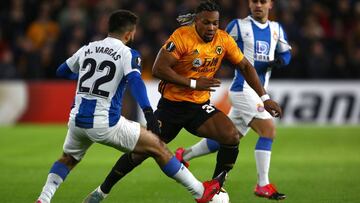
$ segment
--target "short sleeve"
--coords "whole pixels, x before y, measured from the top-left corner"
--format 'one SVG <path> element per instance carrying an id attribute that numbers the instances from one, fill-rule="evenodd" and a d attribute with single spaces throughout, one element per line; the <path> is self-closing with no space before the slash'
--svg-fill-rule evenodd
<path id="1" fill-rule="evenodd" d="M 239 64 L 242 60 L 244 56 L 240 49 L 235 41 L 230 35 L 226 34 L 225 40 L 224 43 L 225 41 L 226 52 L 225 57 L 233 64 Z"/>
<path id="2" fill-rule="evenodd" d="M 181 38 L 183 37 L 180 32 L 178 28 L 177 30 L 174 31 L 174 32 L 169 38 L 163 46 L 162 48 L 164 49 L 172 55 L 177 59 L 180 59 L 181 57 L 185 52 L 184 40 Z"/>
<path id="3" fill-rule="evenodd" d="M 79 59 L 84 50 L 86 46 L 81 47 L 76 53 L 75 53 L 69 58 L 66 60 L 66 63 L 70 69 L 73 73 L 78 73 L 79 71 L 80 66 L 79 61 Z"/>
<path id="4" fill-rule="evenodd" d="M 137 50 L 131 49 L 131 56 L 132 54 L 131 65 L 132 69 L 138 70 L 141 74 L 142 67 L 141 66 L 141 57 L 140 53 Z"/>
<path id="5" fill-rule="evenodd" d="M 231 21 L 227 26 L 225 30 L 233 39 L 237 41 L 239 37 L 240 33 L 239 32 L 239 27 L 237 21 L 239 20 L 235 19 Z"/>
<path id="6" fill-rule="evenodd" d="M 134 71 L 141 73 L 141 59 L 140 54 L 137 50 L 131 49 L 129 49 L 125 54 L 122 61 L 122 66 L 124 69 L 124 75 L 128 75 L 130 73 Z"/>
<path id="7" fill-rule="evenodd" d="M 276 52 L 279 53 L 283 53 L 288 51 L 291 50 L 291 47 L 288 42 L 287 36 L 281 25 L 279 23 L 278 27 L 279 25 L 279 39 L 278 43 L 276 47 Z"/>

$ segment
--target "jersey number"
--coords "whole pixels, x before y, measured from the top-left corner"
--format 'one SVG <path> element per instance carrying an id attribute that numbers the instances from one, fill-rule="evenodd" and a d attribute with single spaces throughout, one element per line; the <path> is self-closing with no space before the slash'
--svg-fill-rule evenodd
<path id="1" fill-rule="evenodd" d="M 116 67 L 114 63 L 110 61 L 104 61 L 100 64 L 98 68 L 96 69 L 97 65 L 95 60 L 92 58 L 88 58 L 86 59 L 85 59 L 81 69 L 85 70 L 88 65 L 90 66 L 89 70 L 80 78 L 79 83 L 79 87 L 78 92 L 81 93 L 90 93 L 90 94 L 98 96 L 107 98 L 109 96 L 109 92 L 108 91 L 100 90 L 99 87 L 101 85 L 112 80 L 114 78 L 115 74 Z M 92 88 L 84 86 L 83 87 L 83 82 L 92 77 L 95 73 L 95 71 L 100 72 L 102 72 L 106 67 L 110 68 L 106 75 L 103 76 L 99 78 L 93 83 Z"/>
<path id="2" fill-rule="evenodd" d="M 203 109 L 208 113 L 210 113 L 214 111 L 215 109 L 212 105 L 206 104 L 202 106 L 202 110 Z"/>

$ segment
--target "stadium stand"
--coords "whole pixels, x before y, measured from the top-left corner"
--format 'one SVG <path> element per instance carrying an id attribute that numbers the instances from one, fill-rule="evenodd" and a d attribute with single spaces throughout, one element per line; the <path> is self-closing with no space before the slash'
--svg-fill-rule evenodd
<path id="1" fill-rule="evenodd" d="M 0 2 L 0 79 L 29 79 L 34 80 L 55 78 L 55 71 L 59 64 L 72 54 L 77 49 L 91 40 L 104 38 L 107 30 L 106 23 L 108 15 L 111 11 L 117 8 L 129 9 L 140 15 L 141 21 L 138 30 L 137 42 L 133 46 L 141 51 L 143 57 L 144 77 L 151 78 L 151 67 L 157 52 L 172 30 L 178 26 L 176 19 L 177 15 L 189 11 L 196 6 L 197 0 L 141 0 L 137 1 L 125 0 L 70 0 L 36 1 L 15 0 Z M 293 48 L 293 59 L 287 71 L 274 71 L 273 78 L 302 79 L 351 79 L 360 78 L 360 2 L 353 0 L 328 1 L 324 0 L 313 1 L 309 0 L 275 0 L 276 5 L 270 18 L 281 22 L 288 35 L 289 40 Z M 223 30 L 226 24 L 233 18 L 247 16 L 248 12 L 247 0 L 219 0 L 222 9 L 220 26 Z M 231 78 L 234 72 L 229 68 L 224 68 L 218 76 L 224 78 Z"/>

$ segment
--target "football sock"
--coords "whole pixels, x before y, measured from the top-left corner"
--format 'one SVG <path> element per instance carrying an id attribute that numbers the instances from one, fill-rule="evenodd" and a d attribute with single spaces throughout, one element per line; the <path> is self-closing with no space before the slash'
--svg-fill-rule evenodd
<path id="1" fill-rule="evenodd" d="M 197 157 L 211 153 L 217 151 L 220 147 L 220 145 L 216 141 L 209 139 L 206 138 L 202 139 L 197 143 L 189 148 L 185 150 L 183 157 L 184 161 L 188 161 L 196 157 Z"/>
<path id="2" fill-rule="evenodd" d="M 258 176 L 258 182 L 259 186 L 264 186 L 268 184 L 269 184 L 269 177 L 268 177 L 270 165 L 271 153 L 271 149 L 273 141 L 272 139 L 264 137 L 259 137 L 255 149 L 255 154 L 256 164 Z"/>
<path id="3" fill-rule="evenodd" d="M 63 182 L 70 171 L 68 167 L 64 164 L 58 161 L 54 163 L 48 175 L 47 180 L 40 195 L 39 199 L 43 200 L 47 202 L 50 202 L 54 194 L 62 182 Z"/>
<path id="4" fill-rule="evenodd" d="M 105 180 L 101 185 L 100 187 L 102 192 L 106 194 L 108 194 L 114 185 L 123 177 L 141 163 L 134 163 L 131 157 L 131 153 L 126 153 L 121 156 L 112 169 L 108 175 Z"/>
<path id="5" fill-rule="evenodd" d="M 213 178 L 217 177 L 221 172 L 225 170 L 227 172 L 228 172 L 232 169 L 234 164 L 235 164 L 238 154 L 239 151 L 238 146 L 230 145 L 220 145 L 220 148 L 217 155 L 217 161 L 215 170 L 213 176 Z"/>
<path id="6" fill-rule="evenodd" d="M 202 182 L 198 181 L 188 169 L 181 163 L 177 160 L 175 156 L 173 156 L 166 165 L 162 167 L 162 171 L 169 177 L 174 179 L 178 182 L 182 184 L 192 195 L 193 197 L 197 199 L 202 197 L 204 190 L 204 188 Z"/>

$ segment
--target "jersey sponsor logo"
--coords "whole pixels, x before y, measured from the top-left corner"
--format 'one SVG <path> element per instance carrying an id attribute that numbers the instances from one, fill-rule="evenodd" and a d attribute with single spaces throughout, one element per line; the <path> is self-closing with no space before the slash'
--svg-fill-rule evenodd
<path id="1" fill-rule="evenodd" d="M 256 44 L 256 53 L 261 54 L 267 54 L 269 53 L 269 49 L 270 47 L 268 42 L 264 41 L 258 41 L 257 39 Z"/>
<path id="2" fill-rule="evenodd" d="M 257 40 L 256 43 L 256 48 L 254 56 L 254 60 L 259 61 L 266 62 L 270 60 L 269 54 L 270 48 L 270 47 L 269 43 L 265 41 L 261 41 Z"/>
<path id="3" fill-rule="evenodd" d="M 219 55 L 221 55 L 223 51 L 222 47 L 221 46 L 217 46 L 215 50 L 215 52 Z"/>
<path id="4" fill-rule="evenodd" d="M 194 68 L 195 67 L 200 67 L 202 64 L 202 60 L 199 58 L 195 58 L 192 64 Z"/>
<path id="5" fill-rule="evenodd" d="M 170 52 L 174 51 L 176 47 L 175 48 L 175 44 L 171 41 L 167 43 L 166 46 L 166 50 Z"/>
<path id="6" fill-rule="evenodd" d="M 212 58 L 205 58 L 203 62 L 202 59 L 199 58 L 195 58 L 192 64 L 194 66 L 190 69 L 196 72 L 212 72 L 216 71 L 216 66 L 219 60 L 219 58 L 216 57 Z"/>

